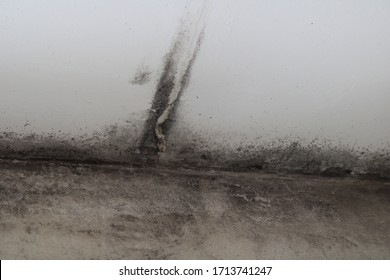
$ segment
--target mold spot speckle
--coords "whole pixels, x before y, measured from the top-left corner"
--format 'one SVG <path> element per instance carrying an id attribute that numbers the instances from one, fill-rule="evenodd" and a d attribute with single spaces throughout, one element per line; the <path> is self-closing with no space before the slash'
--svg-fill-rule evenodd
<path id="1" fill-rule="evenodd" d="M 143 85 L 149 82 L 150 81 L 152 72 L 150 70 L 147 66 L 143 65 L 142 65 L 138 67 L 134 76 L 131 81 L 130 81 L 132 85 Z"/>

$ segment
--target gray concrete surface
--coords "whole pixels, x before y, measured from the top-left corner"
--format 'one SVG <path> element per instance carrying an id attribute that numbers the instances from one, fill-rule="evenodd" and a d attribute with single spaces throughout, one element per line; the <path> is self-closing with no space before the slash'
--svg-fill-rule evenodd
<path id="1" fill-rule="evenodd" d="M 390 182 L 357 179 L 352 177 L 341 178 L 247 172 L 243 173 L 206 170 L 136 168 L 120 165 L 83 165 L 75 163 L 1 160 L 0 165 L 0 259 L 390 259 Z"/>

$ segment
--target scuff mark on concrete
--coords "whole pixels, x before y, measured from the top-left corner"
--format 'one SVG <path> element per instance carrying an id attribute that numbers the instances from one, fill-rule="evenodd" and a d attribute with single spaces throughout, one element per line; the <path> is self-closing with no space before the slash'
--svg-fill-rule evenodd
<path id="1" fill-rule="evenodd" d="M 165 58 L 164 68 L 157 86 L 148 118 L 145 124 L 144 132 L 140 139 L 139 150 L 143 155 L 152 156 L 157 156 L 165 151 L 166 147 L 166 139 L 172 114 L 177 106 L 179 97 L 188 84 L 190 74 L 192 67 L 200 48 L 204 35 L 204 23 L 205 5 L 203 5 L 196 15 L 190 20 L 183 22 L 180 30 L 170 50 Z"/>

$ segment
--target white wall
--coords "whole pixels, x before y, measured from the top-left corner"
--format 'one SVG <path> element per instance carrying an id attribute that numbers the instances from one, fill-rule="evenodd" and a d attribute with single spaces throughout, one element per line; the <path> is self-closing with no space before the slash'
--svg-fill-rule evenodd
<path id="1" fill-rule="evenodd" d="M 298 136 L 305 139 L 325 138 L 346 144 L 355 144 L 360 146 L 389 147 L 390 133 L 390 1 L 214 1 L 208 20 L 206 36 L 187 92 L 183 95 L 180 118 L 201 129 L 237 132 L 269 139 L 288 136 Z"/>
<path id="2" fill-rule="evenodd" d="M 1 129 L 45 132 L 53 130 L 76 134 L 81 130 L 88 132 L 116 122 L 130 118 L 131 114 L 147 110 L 158 78 L 162 59 L 170 45 L 183 12 L 185 2 L 179 1 L 29 1 L 0 1 L 1 38 L 0 53 L 1 57 L 0 72 L 0 85 L 1 95 L 0 110 L 2 118 Z M 144 66 L 152 70 L 152 81 L 141 87 L 130 82 L 137 68 Z M 27 121 L 30 125 L 24 128 Z"/>

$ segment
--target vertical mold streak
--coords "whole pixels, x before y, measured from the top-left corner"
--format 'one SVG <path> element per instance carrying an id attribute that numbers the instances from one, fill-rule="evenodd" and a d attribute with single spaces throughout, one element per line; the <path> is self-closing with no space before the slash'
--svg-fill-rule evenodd
<path id="1" fill-rule="evenodd" d="M 188 84 L 191 70 L 194 62 L 199 51 L 204 35 L 205 1 L 196 13 L 191 15 L 187 12 L 185 19 L 183 19 L 178 33 L 171 47 L 164 60 L 164 66 L 155 92 L 148 118 L 145 124 L 144 131 L 139 144 L 139 149 L 142 154 L 148 156 L 157 156 L 164 152 L 166 148 L 166 141 L 169 124 L 172 120 L 171 117 L 177 105 L 180 96 Z"/>

